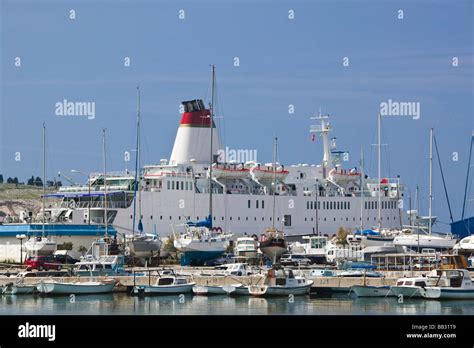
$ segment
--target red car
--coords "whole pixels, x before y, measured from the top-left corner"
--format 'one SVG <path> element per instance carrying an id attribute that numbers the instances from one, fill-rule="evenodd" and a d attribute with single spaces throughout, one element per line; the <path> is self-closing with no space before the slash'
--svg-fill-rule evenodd
<path id="1" fill-rule="evenodd" d="M 27 269 L 27 270 L 36 269 L 40 271 L 53 269 L 58 271 L 62 269 L 62 264 L 58 262 L 51 256 L 38 256 L 34 257 L 30 257 L 25 260 L 25 265 Z"/>

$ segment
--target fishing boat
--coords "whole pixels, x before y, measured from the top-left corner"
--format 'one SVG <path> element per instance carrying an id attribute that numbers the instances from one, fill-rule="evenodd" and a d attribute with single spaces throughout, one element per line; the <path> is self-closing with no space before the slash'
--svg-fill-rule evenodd
<path id="1" fill-rule="evenodd" d="M 108 293 L 112 292 L 117 282 L 115 279 L 107 279 L 102 281 L 70 282 L 46 281 L 41 281 L 37 284 L 37 288 L 40 294 L 51 295 L 85 294 L 91 294 Z"/>
<path id="2" fill-rule="evenodd" d="M 436 269 L 437 280 L 434 286 L 428 286 L 424 288 L 420 288 L 419 291 L 422 297 L 428 299 L 437 299 L 441 300 L 448 299 L 458 300 L 465 299 L 474 299 L 474 286 L 469 272 L 465 269 Z"/>
<path id="3" fill-rule="evenodd" d="M 165 275 L 159 277 L 154 284 L 142 285 L 136 285 L 133 287 L 132 294 L 140 296 L 153 295 L 163 295 L 182 294 L 191 293 L 193 288 L 197 284 L 194 282 L 189 282 L 187 278 L 174 275 Z"/>
<path id="4" fill-rule="evenodd" d="M 249 295 L 257 297 L 275 296 L 304 295 L 308 293 L 313 283 L 313 281 L 300 276 L 295 276 L 292 270 L 285 270 L 282 268 L 278 269 L 272 268 L 268 272 L 263 285 L 252 285 L 248 286 Z"/>
<path id="5" fill-rule="evenodd" d="M 359 285 L 355 285 L 351 287 L 351 292 L 355 293 L 357 297 L 386 297 L 392 295 L 391 288 L 390 286 L 375 286 L 365 285 L 361 286 Z"/>
<path id="6" fill-rule="evenodd" d="M 106 276 L 127 275 L 124 266 L 125 259 L 123 255 L 109 255 L 109 240 L 106 238 L 99 238 L 92 243 L 85 256 L 81 257 L 80 261 L 74 264 L 73 273 L 78 276 Z"/>
<path id="7" fill-rule="evenodd" d="M 396 297 L 401 295 L 405 298 L 422 298 L 420 290 L 428 286 L 432 285 L 432 278 L 424 277 L 407 277 L 398 279 L 396 285 L 391 287 L 392 292 Z"/>

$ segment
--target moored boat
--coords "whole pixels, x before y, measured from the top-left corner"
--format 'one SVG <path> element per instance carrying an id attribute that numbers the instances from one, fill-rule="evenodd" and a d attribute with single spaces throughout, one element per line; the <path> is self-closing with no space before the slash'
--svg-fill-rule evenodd
<path id="1" fill-rule="evenodd" d="M 272 296 L 304 295 L 308 293 L 313 282 L 314 281 L 299 276 L 295 276 L 292 270 L 276 269 L 271 268 L 268 272 L 267 276 L 265 277 L 264 284 L 260 285 L 252 285 L 248 286 L 248 291 L 251 296 L 261 297 Z"/>
<path id="2" fill-rule="evenodd" d="M 423 277 L 414 277 L 408 278 L 402 278 L 398 279 L 396 285 L 391 287 L 392 292 L 396 297 L 401 295 L 405 298 L 422 298 L 420 290 L 430 285 L 431 283 L 431 278 Z"/>
<path id="3" fill-rule="evenodd" d="M 40 294 L 51 295 L 85 294 L 91 294 L 108 293 L 112 292 L 117 282 L 115 279 L 105 279 L 107 280 L 99 281 L 75 282 L 42 281 L 37 284 L 37 288 Z"/>
<path id="4" fill-rule="evenodd" d="M 391 291 L 391 287 L 389 286 L 375 286 L 365 285 L 361 286 L 359 285 L 355 285 L 351 287 L 351 292 L 355 293 L 357 297 L 385 297 L 393 295 Z"/>
<path id="5" fill-rule="evenodd" d="M 446 299 L 474 299 L 474 285 L 468 271 L 464 269 L 440 269 L 435 271 L 438 277 L 435 285 L 426 287 L 419 290 L 422 297 L 428 299 L 437 299 L 441 300 Z"/>
<path id="6" fill-rule="evenodd" d="M 131 294 L 140 296 L 151 295 L 165 295 L 180 294 L 191 293 L 193 287 L 197 284 L 194 282 L 189 282 L 186 277 L 181 277 L 174 275 L 167 276 L 160 276 L 154 284 L 148 285 L 135 285 Z"/>

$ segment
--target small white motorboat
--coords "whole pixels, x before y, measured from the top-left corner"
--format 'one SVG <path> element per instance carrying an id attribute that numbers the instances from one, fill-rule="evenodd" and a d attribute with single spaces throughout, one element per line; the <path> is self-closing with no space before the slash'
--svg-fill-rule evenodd
<path id="1" fill-rule="evenodd" d="M 135 285 L 133 288 L 133 294 L 141 296 L 148 295 L 165 295 L 180 294 L 191 293 L 193 288 L 197 284 L 194 282 L 189 282 L 186 277 L 170 276 L 163 276 L 158 278 L 155 284 L 151 285 Z"/>
<path id="2" fill-rule="evenodd" d="M 437 299 L 441 300 L 446 299 L 474 299 L 474 285 L 468 271 L 464 269 L 438 269 L 436 272 L 438 277 L 435 285 L 426 287 L 419 290 L 422 297 L 428 299 Z"/>
<path id="3" fill-rule="evenodd" d="M 222 288 L 228 295 L 232 296 L 249 295 L 249 293 L 248 286 L 241 284 L 229 284 L 231 285 L 226 285 L 222 286 Z"/>
<path id="4" fill-rule="evenodd" d="M 391 287 L 389 286 L 373 286 L 367 285 L 363 286 L 357 285 L 353 285 L 355 286 L 352 286 L 350 291 L 355 293 L 357 297 L 382 297 L 393 296 L 393 293 L 391 291 Z"/>
<path id="5" fill-rule="evenodd" d="M 401 295 L 405 298 L 423 298 L 419 290 L 428 286 L 432 285 L 432 279 L 425 277 L 413 277 L 411 278 L 401 278 L 397 280 L 396 286 L 391 287 L 393 294 L 397 297 Z"/>
<path id="6" fill-rule="evenodd" d="M 248 291 L 251 296 L 261 297 L 270 296 L 304 295 L 308 293 L 313 282 L 312 280 L 308 280 L 303 277 L 297 276 L 294 275 L 292 270 L 277 269 L 270 269 L 264 281 L 264 285 L 252 285 L 248 286 Z"/>
<path id="7" fill-rule="evenodd" d="M 107 279 L 102 281 L 70 282 L 42 281 L 37 284 L 37 288 L 40 294 L 51 295 L 85 294 L 91 294 L 108 293 L 112 292 L 117 282 L 115 279 Z"/>

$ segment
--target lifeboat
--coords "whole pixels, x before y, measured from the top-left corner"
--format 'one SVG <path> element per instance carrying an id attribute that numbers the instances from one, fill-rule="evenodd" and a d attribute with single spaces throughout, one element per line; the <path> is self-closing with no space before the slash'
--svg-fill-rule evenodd
<path id="1" fill-rule="evenodd" d="M 281 181 L 285 179 L 289 173 L 289 171 L 284 169 L 284 167 L 279 165 L 276 166 L 275 171 L 272 165 L 265 165 L 257 164 L 249 170 L 251 172 L 255 179 L 260 180 L 273 180 L 275 175 L 276 179 Z"/>
<path id="2" fill-rule="evenodd" d="M 330 178 L 334 181 L 339 182 L 352 182 L 360 180 L 361 173 L 356 171 L 357 170 L 352 170 L 348 171 L 343 169 L 334 168 L 330 170 L 328 174 Z"/>
<path id="3" fill-rule="evenodd" d="M 244 168 L 242 164 L 213 164 L 212 167 L 213 174 L 216 178 L 233 179 L 239 179 L 247 177 L 249 174 L 249 169 Z"/>

